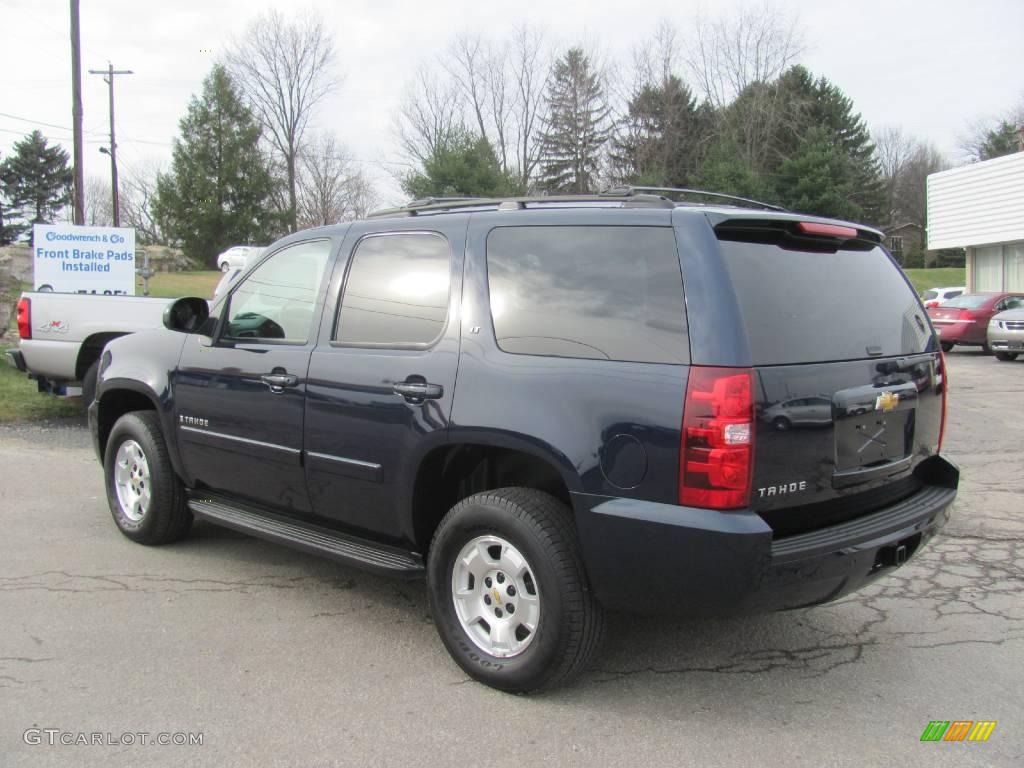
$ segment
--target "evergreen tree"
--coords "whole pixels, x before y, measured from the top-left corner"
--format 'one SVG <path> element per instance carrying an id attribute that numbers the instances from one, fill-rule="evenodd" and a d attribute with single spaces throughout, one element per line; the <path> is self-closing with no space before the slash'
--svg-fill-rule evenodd
<path id="1" fill-rule="evenodd" d="M 778 167 L 775 180 L 778 201 L 791 210 L 817 215 L 861 221 L 865 218 L 865 210 L 856 200 L 857 173 L 854 164 L 836 134 L 824 126 L 814 126 L 805 131 L 798 149 Z"/>
<path id="2" fill-rule="evenodd" d="M 34 224 L 52 223 L 62 208 L 69 204 L 71 196 L 72 173 L 67 152 L 59 146 L 50 146 L 40 131 L 36 130 L 14 145 L 13 152 L 0 166 L 0 191 L 4 200 L 4 211 L 0 221 L 0 241 L 11 242 Z M 11 219 L 22 219 L 24 223 L 12 224 Z"/>
<path id="3" fill-rule="evenodd" d="M 836 180 L 835 185 L 848 184 L 851 205 L 846 207 L 859 213 L 854 217 L 866 223 L 884 224 L 887 217 L 884 185 L 871 136 L 861 116 L 855 112 L 852 102 L 839 88 L 822 76 L 816 80 L 806 68 L 797 65 L 780 76 L 777 85 L 784 116 L 774 133 L 772 145 L 776 164 L 772 170 L 781 171 L 781 165 L 789 160 L 804 162 L 811 156 L 821 156 L 827 147 L 827 155 L 839 153 L 846 157 L 847 171 L 843 181 Z M 778 198 L 785 200 L 799 199 L 802 193 L 784 186 L 792 176 L 779 174 L 775 178 Z M 823 189 L 822 200 L 831 199 L 833 192 Z M 826 131 L 824 138 L 818 130 Z"/>
<path id="4" fill-rule="evenodd" d="M 725 134 L 712 145 L 696 174 L 694 186 L 700 189 L 770 202 L 774 194 L 765 181 L 745 160 L 742 150 L 732 136 Z"/>
<path id="5" fill-rule="evenodd" d="M 618 170 L 621 181 L 653 186 L 681 187 L 692 183 L 701 159 L 701 151 L 710 123 L 709 108 L 699 108 L 690 90 L 679 77 L 671 75 L 660 85 L 647 83 L 630 99 L 623 129 L 613 143 L 612 159 Z"/>
<path id="6" fill-rule="evenodd" d="M 1000 120 L 996 126 L 986 131 L 982 141 L 978 148 L 978 159 L 982 161 L 1013 154 L 1019 151 L 1019 145 L 1020 129 L 1008 120 Z"/>
<path id="7" fill-rule="evenodd" d="M 501 170 L 500 164 L 492 147 L 486 139 L 467 132 L 460 132 L 436 148 L 424 162 L 422 171 L 411 174 L 402 181 L 402 189 L 413 198 L 466 196 L 497 197 L 512 195 L 522 192 L 513 180 Z"/>
<path id="8" fill-rule="evenodd" d="M 581 48 L 572 48 L 554 64 L 546 98 L 548 110 L 540 145 L 541 187 L 547 191 L 559 193 L 584 193 L 593 191 L 597 185 L 603 147 L 611 134 L 609 117 L 611 111 L 605 99 L 599 75 Z"/>
<path id="9" fill-rule="evenodd" d="M 232 244 L 268 241 L 285 227 L 280 214 L 274 214 L 271 199 L 275 183 L 265 158 L 259 149 L 260 127 L 242 100 L 238 90 L 225 69 L 217 64 L 204 81 L 201 97 L 193 97 L 186 116 L 179 123 L 181 137 L 174 142 L 171 173 L 158 176 L 153 212 L 164 232 L 181 243 L 186 254 L 212 265 L 217 254 Z"/>

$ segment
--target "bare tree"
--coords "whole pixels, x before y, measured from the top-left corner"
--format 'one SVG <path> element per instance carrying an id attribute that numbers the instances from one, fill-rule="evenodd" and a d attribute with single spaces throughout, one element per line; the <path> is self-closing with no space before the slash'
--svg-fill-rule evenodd
<path id="1" fill-rule="evenodd" d="M 1021 143 L 1024 139 L 1024 97 L 1019 104 L 999 118 L 978 119 L 970 122 L 965 133 L 959 137 L 958 144 L 961 153 L 966 162 L 978 162 L 1021 150 Z"/>
<path id="2" fill-rule="evenodd" d="M 685 59 L 694 81 L 707 100 L 717 108 L 726 106 L 749 86 L 755 83 L 768 83 L 797 61 L 805 49 L 802 30 L 796 18 L 783 14 L 767 2 L 760 6 L 749 6 L 712 18 L 700 16 L 696 19 Z"/>
<path id="3" fill-rule="evenodd" d="M 496 43 L 477 35 L 460 35 L 434 64 L 420 67 L 396 117 L 396 130 L 404 151 L 413 162 L 421 164 L 454 136 L 469 131 L 484 137 L 494 150 L 502 171 L 514 177 L 522 189 L 528 188 L 537 168 L 541 121 L 550 65 L 542 32 L 524 25 L 516 28 L 506 40 Z"/>
<path id="4" fill-rule="evenodd" d="M 923 229 L 927 227 L 927 178 L 930 174 L 948 169 L 950 165 L 948 159 L 931 144 L 926 142 L 915 142 L 916 146 L 908 157 L 902 169 L 896 185 L 895 198 L 895 207 L 898 215 L 902 220 L 916 224 Z"/>
<path id="5" fill-rule="evenodd" d="M 167 242 L 165 236 L 153 212 L 153 203 L 155 198 L 157 179 L 162 170 L 161 164 L 152 157 L 142 163 L 123 170 L 119 180 L 120 192 L 119 199 L 121 210 L 121 219 L 124 225 L 134 227 L 140 244 L 154 244 Z"/>
<path id="6" fill-rule="evenodd" d="M 341 82 L 333 71 L 335 56 L 333 37 L 319 14 L 309 11 L 286 17 L 274 8 L 250 22 L 244 34 L 231 42 L 226 59 L 228 69 L 241 85 L 254 112 L 263 124 L 272 145 L 283 161 L 287 182 L 289 227 L 296 230 L 298 210 L 297 193 L 298 158 L 303 145 L 303 139 L 315 106 Z"/>
<path id="7" fill-rule="evenodd" d="M 920 149 L 919 143 L 897 126 L 888 125 L 874 132 L 873 137 L 876 150 L 876 157 L 885 186 L 887 223 L 897 224 L 895 220 L 900 214 L 897 194 L 909 162 Z"/>
<path id="8" fill-rule="evenodd" d="M 364 217 L 376 203 L 376 196 L 370 181 L 356 165 L 348 151 L 333 134 L 322 134 L 307 142 L 300 155 L 299 190 L 299 221 L 303 227 L 318 226 Z"/>
<path id="9" fill-rule="evenodd" d="M 457 85 L 440 78 L 426 66 L 422 66 L 417 72 L 413 81 L 408 87 L 396 117 L 396 131 L 404 153 L 413 161 L 422 163 L 439 149 L 445 147 L 454 136 L 465 130 L 462 97 Z"/>
<path id="10" fill-rule="evenodd" d="M 85 188 L 85 224 L 89 226 L 110 226 L 113 222 L 113 207 L 110 182 L 101 177 L 91 176 L 86 179 Z M 122 200 L 122 209 L 124 204 Z"/>

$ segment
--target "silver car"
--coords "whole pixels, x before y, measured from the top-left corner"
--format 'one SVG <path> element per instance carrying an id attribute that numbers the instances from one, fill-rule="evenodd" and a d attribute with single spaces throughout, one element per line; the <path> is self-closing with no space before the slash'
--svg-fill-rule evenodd
<path id="1" fill-rule="evenodd" d="M 995 356 L 1002 361 L 1011 361 L 1017 358 L 1018 354 L 1024 352 L 1024 301 L 1018 307 L 998 313 L 990 320 L 987 331 L 988 344 Z"/>

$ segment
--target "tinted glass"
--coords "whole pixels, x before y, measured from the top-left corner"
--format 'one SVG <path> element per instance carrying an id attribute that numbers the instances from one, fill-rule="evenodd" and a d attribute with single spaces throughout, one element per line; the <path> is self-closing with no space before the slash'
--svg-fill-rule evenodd
<path id="1" fill-rule="evenodd" d="M 937 298 L 938 292 L 934 290 L 929 290 L 924 292 L 922 298 L 925 300 L 929 300 Z"/>
<path id="2" fill-rule="evenodd" d="M 487 258 L 491 308 L 497 343 L 502 350 L 511 353 L 658 363 L 688 363 L 689 356 L 681 275 L 674 237 L 671 228 L 635 227 L 511 227 L 494 229 L 487 239 Z"/>
<path id="3" fill-rule="evenodd" d="M 336 331 L 336 339 L 345 343 L 380 344 L 386 345 L 429 344 L 439 337 L 443 329 L 447 312 L 450 280 L 450 251 L 447 241 L 438 235 L 418 233 L 367 237 L 357 245 L 347 279 Z"/>
<path id="4" fill-rule="evenodd" d="M 981 307 L 991 300 L 992 296 L 981 294 L 967 294 L 947 300 L 941 306 L 944 308 L 953 308 L 976 309 Z"/>
<path id="5" fill-rule="evenodd" d="M 720 247 L 738 299 L 755 365 L 765 365 L 857 359 L 873 356 L 910 354 L 925 351 L 932 330 L 912 288 L 906 283 L 899 270 L 880 247 L 869 250 L 839 250 L 834 253 L 793 250 L 772 244 L 721 240 Z"/>
<path id="6" fill-rule="evenodd" d="M 231 295 L 228 318 L 224 336 L 229 339 L 251 339 L 306 343 L 310 335 L 319 293 L 331 247 L 330 241 L 322 240 L 294 245 L 280 251 L 249 274 Z"/>

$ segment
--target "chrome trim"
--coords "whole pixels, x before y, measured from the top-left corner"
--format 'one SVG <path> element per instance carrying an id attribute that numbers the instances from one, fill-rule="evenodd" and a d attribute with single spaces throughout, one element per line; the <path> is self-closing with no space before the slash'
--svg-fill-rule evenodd
<path id="1" fill-rule="evenodd" d="M 226 434 L 198 428 L 181 425 L 181 430 L 248 444 L 277 450 L 296 455 L 302 452 L 298 449 L 292 448 L 284 446 Z"/>
<path id="2" fill-rule="evenodd" d="M 336 462 L 359 467 L 375 470 L 381 469 L 381 464 L 369 462 L 320 453 L 307 451 L 307 456 Z"/>

